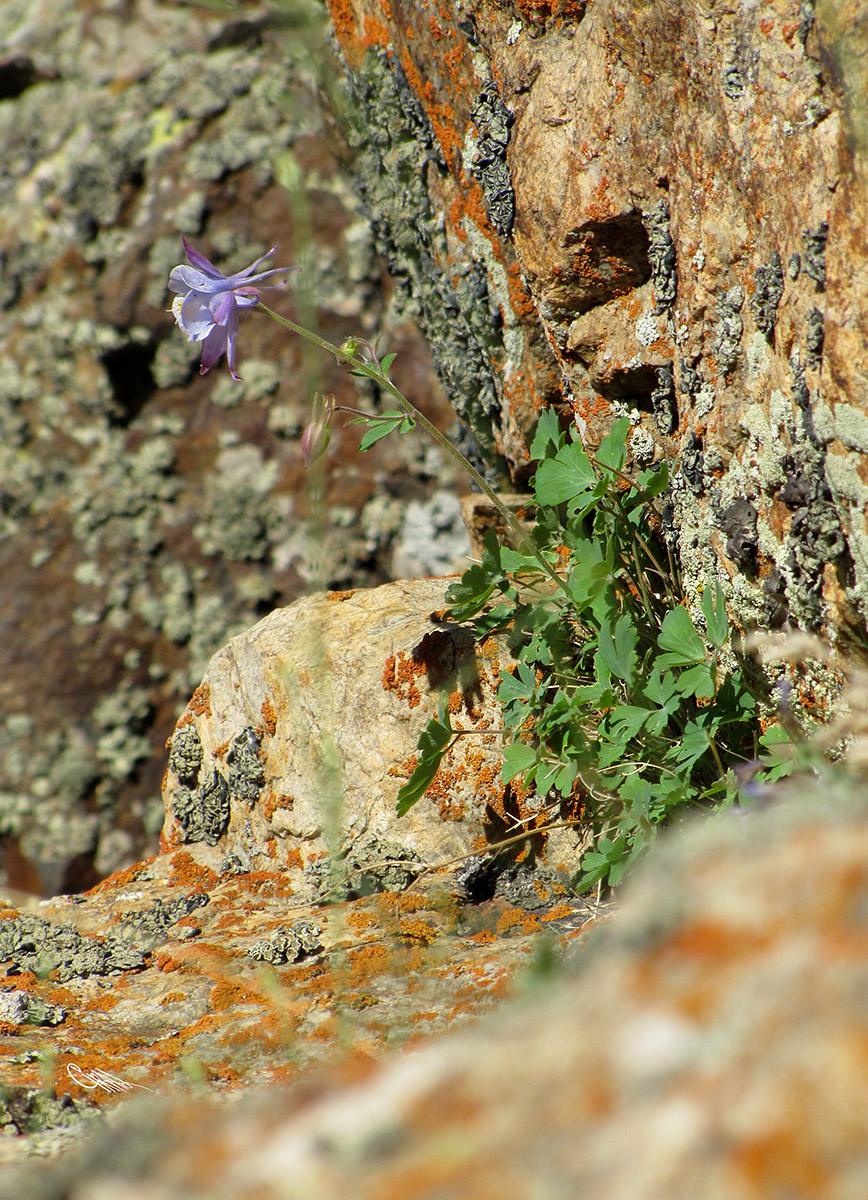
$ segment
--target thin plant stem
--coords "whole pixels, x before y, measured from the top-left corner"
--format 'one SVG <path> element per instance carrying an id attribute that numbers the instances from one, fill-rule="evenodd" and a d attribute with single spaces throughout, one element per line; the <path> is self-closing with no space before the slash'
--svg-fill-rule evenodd
<path id="1" fill-rule="evenodd" d="M 309 330 L 298 325 L 270 309 L 260 301 L 257 308 L 279 324 L 331 354 L 360 374 L 374 381 L 390 393 L 407 413 L 460 465 L 495 508 L 518 539 L 521 550 L 533 556 L 543 570 L 572 602 L 572 595 L 567 584 L 536 548 L 521 523 L 471 463 L 445 436 L 384 374 L 378 362 L 374 366 L 357 355 L 345 351 Z"/>

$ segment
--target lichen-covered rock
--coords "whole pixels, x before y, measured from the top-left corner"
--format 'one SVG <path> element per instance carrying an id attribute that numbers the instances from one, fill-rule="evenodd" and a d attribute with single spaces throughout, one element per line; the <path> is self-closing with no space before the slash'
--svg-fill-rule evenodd
<path id="1" fill-rule="evenodd" d="M 496 695 L 500 674 L 513 663 L 505 644 L 493 638 L 477 647 L 468 629 L 441 621 L 447 580 L 406 581 L 354 592 L 317 594 L 277 610 L 216 654 L 171 738 L 165 787 L 164 847 L 186 845 L 201 863 L 219 871 L 280 868 L 297 896 L 355 895 L 402 888 L 424 868 L 463 859 L 470 872 L 464 890 L 502 890 L 517 897 L 524 885 L 540 899 L 567 890 L 577 868 L 583 833 L 580 825 L 544 831 L 576 813 L 544 810 L 537 798 L 500 781 L 502 719 Z M 397 792 L 416 762 L 416 738 L 445 693 L 456 738 L 425 797 L 399 820 L 395 810 Z M 500 840 L 508 844 L 494 863 L 479 857 Z"/>
<path id="2" fill-rule="evenodd" d="M 446 562 L 421 544 L 431 493 L 438 527 L 452 538 L 460 523 L 438 499 L 455 484 L 453 468 L 417 434 L 359 457 L 357 430 L 335 431 L 335 456 L 324 461 L 322 506 L 308 489 L 298 443 L 315 387 L 352 404 L 374 405 L 332 361 L 304 354 L 298 341 L 254 313 L 244 321 L 239 344 L 240 385 L 221 366 L 202 378 L 197 373 L 197 347 L 186 344 L 169 314 L 168 271 L 181 260 L 181 232 L 228 269 L 279 243 L 280 262 L 304 265 L 274 303 L 289 315 L 313 312 L 324 336 L 382 333 L 398 356 L 394 375 L 446 429 L 455 420 L 437 386 L 418 333 L 389 305 L 366 217 L 359 213 L 348 177 L 352 156 L 324 99 L 324 78 L 338 101 L 342 92 L 321 7 L 300 4 L 290 35 L 273 4 L 225 10 L 144 1 L 82 5 L 73 0 L 6 0 L 0 6 L 0 348 L 0 624 L 10 632 L 0 649 L 0 880 L 43 893 L 78 889 L 153 850 L 163 815 L 158 796 L 162 745 L 214 650 L 267 611 L 317 586 L 346 587 L 391 579 L 394 552 L 430 571 L 456 570 L 467 542 Z"/>
<path id="3" fill-rule="evenodd" d="M 860 4 L 823 0 L 774 0 L 761 4 L 607 0 L 549 2 L 478 0 L 434 7 L 395 0 L 331 0 L 332 18 L 367 120 L 359 169 L 382 248 L 397 276 L 412 281 L 412 302 L 459 409 L 491 423 L 493 440 L 517 482 L 525 475 L 528 441 L 539 407 L 562 391 L 586 441 L 594 447 L 619 413 L 630 415 L 633 465 L 666 459 L 674 473 L 663 529 L 676 549 L 691 603 L 709 578 L 721 579 L 735 619 L 744 627 L 789 621 L 842 634 L 868 618 L 868 350 L 868 138 L 865 73 L 868 19 Z"/>
<path id="4" fill-rule="evenodd" d="M 163 1103 L 182 1095 L 202 1097 L 202 1087 L 239 1098 L 245 1090 L 285 1083 L 324 1066 L 344 1070 L 346 1049 L 359 1070 L 369 1070 L 383 1051 L 460 1025 L 494 1003 L 535 961 L 545 931 L 544 954 L 570 946 L 600 908 L 583 900 L 545 902 L 537 891 L 528 909 L 507 895 L 477 894 L 456 884 L 450 870 L 430 873 L 411 888 L 318 905 L 301 904 L 284 870 L 217 873 L 197 863 L 185 846 L 118 873 L 84 896 L 59 897 L 17 910 L 0 897 L 0 1165 L 32 1155 L 49 1156 L 82 1139 L 87 1123 L 99 1125 L 118 1102 L 149 1092 Z"/>

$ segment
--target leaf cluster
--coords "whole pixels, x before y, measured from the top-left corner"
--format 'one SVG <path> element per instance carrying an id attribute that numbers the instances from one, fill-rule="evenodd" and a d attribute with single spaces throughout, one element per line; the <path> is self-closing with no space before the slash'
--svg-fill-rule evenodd
<path id="1" fill-rule="evenodd" d="M 619 418 L 592 458 L 574 434 L 561 431 L 554 412 L 542 415 L 530 453 L 538 463 L 532 483 L 537 518 L 527 543 L 514 551 L 487 534 L 482 555 L 447 592 L 450 619 L 471 623 L 479 639 L 501 630 L 517 657 L 516 669 L 503 675 L 498 692 L 506 735 L 502 772 L 504 784 L 518 778 L 550 801 L 578 799 L 595 834 L 593 846 L 584 854 L 576 881 L 580 891 L 601 882 L 614 885 L 664 822 L 694 807 L 717 808 L 734 803 L 747 769 L 752 781 L 785 773 L 793 762 L 778 738 L 760 743 L 757 700 L 732 649 L 723 593 L 716 580 L 705 587 L 696 614 L 683 603 L 676 566 L 657 534 L 656 500 L 670 483 L 665 462 L 631 479 L 624 475 L 628 419 Z M 399 795 L 399 812 L 404 812 L 424 793 L 453 738 L 439 714 L 422 734 L 418 767 Z"/>

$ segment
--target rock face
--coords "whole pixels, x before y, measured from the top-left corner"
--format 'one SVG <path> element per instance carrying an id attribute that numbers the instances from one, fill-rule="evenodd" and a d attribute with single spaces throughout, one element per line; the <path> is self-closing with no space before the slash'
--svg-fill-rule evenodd
<path id="1" fill-rule="evenodd" d="M 328 55 L 325 12 L 302 6 L 288 31 L 273 5 L 220 12 L 143 0 L 82 6 L 73 0 L 9 0 L 0 5 L 0 347 L 0 624 L 6 632 L 0 653 L 0 880 L 40 892 L 78 889 L 154 850 L 163 815 L 158 795 L 164 742 L 214 651 L 268 611 L 314 588 L 378 584 L 394 576 L 393 558 L 423 574 L 456 569 L 467 547 L 453 540 L 461 528 L 451 468 L 416 435 L 358 456 L 358 431 L 337 432 L 322 482 L 309 489 L 298 444 L 314 388 L 334 393 L 346 404 L 376 404 L 324 356 L 308 356 L 290 335 L 253 313 L 243 323 L 239 344 L 240 385 L 230 381 L 222 364 L 204 378 L 169 313 L 168 270 L 181 259 L 180 233 L 230 270 L 279 243 L 277 263 L 304 265 L 273 303 L 284 313 L 312 320 L 332 339 L 381 331 L 397 355 L 396 378 L 447 429 L 454 423 L 415 329 L 393 314 L 366 218 L 358 213 L 350 182 L 352 156 L 322 89 L 326 78 L 338 100 L 340 68 Z M 437 530 L 453 538 L 450 554 L 427 552 Z"/>
<path id="2" fill-rule="evenodd" d="M 559 397 L 593 447 L 620 413 L 630 414 L 633 464 L 666 458 L 674 474 L 667 519 L 690 599 L 710 576 L 723 580 L 734 617 L 745 627 L 790 622 L 843 633 L 868 617 L 865 501 L 868 496 L 868 186 L 864 59 L 868 42 L 868 17 L 859 4 L 781 0 L 759 5 L 680 2 L 464 0 L 451 6 L 374 0 L 330 0 L 332 16 L 370 132 L 359 166 L 382 249 L 397 277 L 405 280 L 453 404 L 490 435 L 515 481 L 525 474 L 529 434 L 540 406 Z"/>
<path id="3" fill-rule="evenodd" d="M 561 827 L 573 815 L 567 801 L 559 812 L 500 780 L 502 718 L 496 696 L 500 675 L 513 663 L 505 643 L 491 638 L 478 648 L 468 630 L 440 621 L 447 581 L 434 579 L 396 583 L 357 592 L 317 594 L 273 613 L 216 655 L 171 738 L 164 797 L 167 817 L 162 844 L 167 848 L 186 844 L 199 862 L 217 870 L 281 869 L 293 894 L 312 900 L 329 894 L 350 895 L 403 886 L 423 868 L 464 858 L 459 870 L 467 888 L 496 890 L 499 875 L 512 895 L 528 892 L 543 900 L 565 892 L 577 867 L 582 839 L 580 825 Z M 401 820 L 395 817 L 396 794 L 416 762 L 416 738 L 445 695 L 452 725 L 459 734 L 443 761 L 429 791 Z M 501 857 L 475 858 L 500 840 L 508 843 Z"/>
<path id="4" fill-rule="evenodd" d="M 274 988 L 258 988 L 241 958 L 223 884 L 219 923 L 202 906 L 186 920 L 206 927 L 201 951 L 169 941 L 161 960 L 189 963 L 187 971 L 151 978 L 167 1019 L 180 993 L 211 997 L 210 1014 L 167 1038 L 165 1054 L 92 1038 L 98 1011 L 84 1009 L 77 1037 L 83 1067 L 103 1066 L 114 1045 L 114 1071 L 159 1093 L 127 1108 L 77 1152 L 3 1176 L 7 1194 L 43 1200 L 106 1194 L 145 1200 L 181 1195 L 221 1200 L 243 1194 L 304 1200 L 446 1195 L 462 1200 L 499 1195 L 567 1197 L 603 1194 L 618 1200 L 687 1196 L 750 1200 L 760 1197 L 858 1197 L 867 1190 L 868 1074 L 865 1015 L 868 824 L 864 798 L 830 788 L 820 804 L 791 796 L 763 815 L 718 820 L 658 841 L 624 895 L 622 909 L 585 944 L 574 943 L 568 970 L 545 977 L 481 1023 L 372 1065 L 363 1051 L 377 1053 L 376 1002 L 404 993 L 412 1012 L 452 1012 L 456 995 L 451 986 L 465 968 L 485 980 L 478 942 L 431 940 L 416 979 L 431 983 L 438 944 L 445 967 L 441 992 L 414 993 L 410 963 L 371 978 L 372 948 L 357 946 L 359 928 L 377 929 L 373 897 L 347 908 L 346 966 L 319 975 L 325 990 L 346 981 L 353 1050 L 337 1076 L 309 1070 L 303 1085 L 283 1093 L 272 1084 L 287 1050 L 279 1029 L 299 1029 L 299 1055 L 309 1064 L 310 1026 L 329 1006 L 322 992 L 306 1021 L 299 1003 L 304 965 L 279 969 L 285 1025 L 275 1025 Z M 233 1087 L 231 1068 L 273 1081 L 266 1094 L 218 1108 L 187 1092 L 170 1065 L 180 1040 L 195 1057 L 197 1043 L 209 1053 L 222 1025 L 224 1058 L 205 1062 L 213 1087 Z M 31 1046 L 62 1035 L 63 1024 L 52 1029 L 12 1026 L 10 1041 Z M 332 965 L 341 921 L 333 907 L 320 938 Z M 250 909 L 257 925 L 279 916 L 274 904 L 257 897 Z M 275 1049 L 257 1057 L 255 1027 Z M 91 1093 L 90 1105 L 112 1103 L 111 1095 Z M 45 994 L 48 984 L 33 982 L 21 986 Z M 236 1003 L 229 1013 L 223 1006 L 233 987 Z"/>

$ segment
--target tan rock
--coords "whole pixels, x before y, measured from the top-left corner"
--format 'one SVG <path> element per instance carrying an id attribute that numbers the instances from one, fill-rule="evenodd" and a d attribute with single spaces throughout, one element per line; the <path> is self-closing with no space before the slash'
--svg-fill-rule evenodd
<path id="1" fill-rule="evenodd" d="M 332 884 L 351 893 L 404 884 L 420 867 L 473 856 L 501 839 L 513 839 L 506 856 L 566 876 L 577 869 L 581 832 L 578 826 L 522 838 L 521 834 L 558 821 L 521 789 L 500 783 L 502 717 L 495 697 L 500 674 L 512 661 L 504 644 L 492 638 L 477 648 L 470 631 L 441 621 L 448 579 L 397 582 L 372 590 L 314 595 L 273 613 L 217 653 L 172 736 L 164 794 L 167 816 L 163 836 L 166 847 L 190 843 L 199 861 L 215 868 L 280 869 L 299 894 L 315 895 Z M 397 793 L 415 764 L 416 739 L 446 693 L 455 730 L 465 731 L 447 755 L 427 795 L 399 820 L 395 810 Z"/>

